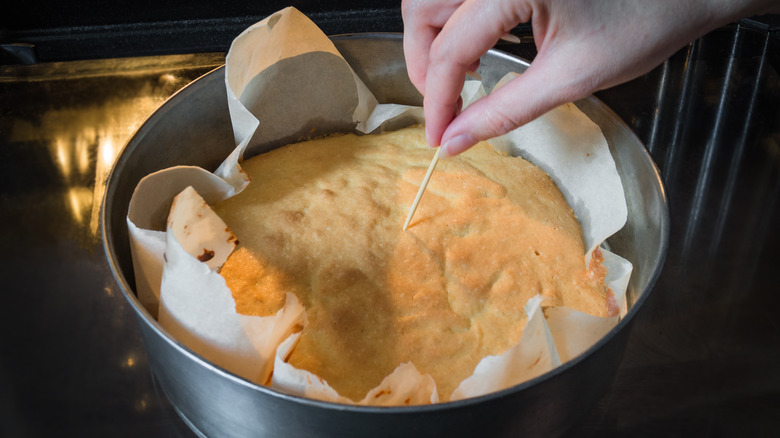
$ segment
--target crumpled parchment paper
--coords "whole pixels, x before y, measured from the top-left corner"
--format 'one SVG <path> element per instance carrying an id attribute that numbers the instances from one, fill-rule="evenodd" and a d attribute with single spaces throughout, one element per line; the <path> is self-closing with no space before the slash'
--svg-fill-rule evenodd
<path id="1" fill-rule="evenodd" d="M 356 402 L 341 396 L 319 377 L 295 368 L 284 361 L 306 323 L 306 311 L 295 295 L 288 293 L 286 305 L 274 316 L 260 317 L 237 314 L 231 292 L 217 271 L 236 245 L 236 238 L 209 206 L 241 191 L 249 181 L 239 165 L 245 155 L 250 156 L 305 138 L 337 132 L 372 133 L 403 118 L 422 123 L 422 108 L 378 102 L 325 35 L 297 9 L 289 7 L 253 25 L 236 38 L 226 58 L 225 80 L 236 148 L 213 173 L 197 167 L 179 166 L 151 174 L 138 183 L 127 217 L 139 300 L 174 338 L 204 358 L 245 379 L 297 395 L 335 402 L 378 405 L 423 404 L 439 402 L 434 379 L 421 373 L 410 363 L 402 364 L 362 400 Z M 624 225 L 627 213 L 622 185 L 601 130 L 572 104 L 567 104 L 508 134 L 491 141 L 497 149 L 520 155 L 545 170 L 555 181 L 580 220 L 589 261 L 592 251 Z M 528 320 L 520 342 L 501 355 L 485 357 L 455 391 L 452 400 L 476 396 L 515 385 L 546 372 L 586 350 L 617 324 L 619 317 L 599 318 L 564 307 L 550 308 L 543 313 L 538 295 L 525 305 Z M 625 314 L 625 292 L 632 267 L 628 261 L 603 249 L 608 284 Z M 486 94 L 479 80 L 468 80 L 462 92 L 464 106 Z"/>

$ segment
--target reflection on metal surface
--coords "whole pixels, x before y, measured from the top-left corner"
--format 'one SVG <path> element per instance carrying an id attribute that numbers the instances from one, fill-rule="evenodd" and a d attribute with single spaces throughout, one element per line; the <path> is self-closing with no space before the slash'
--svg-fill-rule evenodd
<path id="1" fill-rule="evenodd" d="M 51 226 L 51 233 L 60 233 L 67 228 L 70 236 L 77 237 L 82 246 L 91 246 L 99 240 L 99 215 L 107 177 L 117 155 L 126 141 L 138 127 L 166 98 L 197 77 L 223 63 L 225 55 L 217 54 L 101 60 L 85 62 L 43 64 L 0 68 L 0 95 L 3 101 L 18 101 L 26 104 L 4 109 L 0 116 L 0 136 L 10 142 L 3 147 L 6 154 L 38 157 L 32 162 L 16 163 L 4 177 L 18 185 L 41 191 L 48 197 L 59 197 L 63 209 Z M 23 224 L 32 228 L 48 226 L 43 214 L 37 222 Z M 16 200 L 20 208 L 27 199 Z"/>
<path id="2" fill-rule="evenodd" d="M 137 411 L 145 411 L 147 410 L 149 406 L 149 402 L 148 400 L 150 396 L 148 395 L 144 395 L 144 396 L 136 400 L 135 405 L 136 412 Z"/>
<path id="3" fill-rule="evenodd" d="M 651 119 L 651 125 L 646 146 L 648 150 L 651 154 L 655 153 L 658 147 L 658 139 L 660 123 L 660 109 L 666 106 L 668 90 L 670 81 L 669 77 L 671 73 L 670 60 L 666 60 L 661 66 L 660 77 L 658 81 L 658 92 L 656 92 L 654 110 Z"/>
<path id="4" fill-rule="evenodd" d="M 761 86 L 766 75 L 766 59 L 770 41 L 768 32 L 764 40 L 754 81 L 746 107 L 745 120 L 739 132 L 739 136 L 734 147 L 734 151 L 729 166 L 724 190 L 721 197 L 719 212 L 715 225 L 715 229 L 708 253 L 709 258 L 715 257 L 723 241 L 729 212 L 731 211 L 734 197 L 736 190 L 747 142 L 751 133 L 750 129 L 753 125 Z"/>
<path id="5" fill-rule="evenodd" d="M 55 108 L 41 115 L 40 125 L 24 125 L 33 132 L 17 132 L 24 138 L 34 138 L 41 127 L 45 127 L 46 131 L 52 134 L 52 138 L 42 140 L 50 141 L 49 150 L 67 189 L 64 194 L 70 209 L 70 214 L 75 223 L 85 226 L 90 238 L 96 238 L 98 233 L 100 203 L 105 190 L 105 181 L 120 149 L 117 145 L 123 143 L 149 114 L 164 101 L 165 96 L 141 96 L 131 100 L 112 101 L 93 106 L 89 106 L 63 111 Z M 171 75 L 165 75 L 167 82 L 172 82 Z"/>
<path id="6" fill-rule="evenodd" d="M 98 232 L 101 200 L 105 191 L 106 180 L 118 152 L 118 148 L 115 145 L 115 141 L 113 136 L 108 135 L 101 140 L 97 147 L 97 156 L 95 168 L 95 177 L 92 206 L 89 229 L 92 236 L 97 236 Z"/>
<path id="7" fill-rule="evenodd" d="M 67 200 L 66 206 L 68 204 L 73 220 L 78 224 L 83 224 L 86 217 L 85 211 L 87 210 L 92 203 L 93 195 L 89 189 L 85 187 L 73 186 L 75 187 L 69 187 L 65 193 Z"/>
<path id="8" fill-rule="evenodd" d="M 660 150 L 666 149 L 664 160 L 665 168 L 664 177 L 666 182 L 673 180 L 676 175 L 679 161 L 674 159 L 678 154 L 687 140 L 689 124 L 685 122 L 690 119 L 691 98 L 693 93 L 694 85 L 696 83 L 695 76 L 697 70 L 695 61 L 699 52 L 701 43 L 697 40 L 689 45 L 684 56 L 682 67 L 679 69 L 682 73 L 682 81 L 676 103 L 672 108 L 672 136 L 668 145 Z M 661 111 L 666 107 L 660 107 Z"/>
<path id="9" fill-rule="evenodd" d="M 761 174 L 767 187 L 773 187 L 778 176 L 776 167 L 759 157 L 768 155 L 758 150 L 762 138 L 770 138 L 780 127 L 777 123 L 780 97 L 780 78 L 777 66 L 778 35 L 740 23 L 720 30 L 694 42 L 671 58 L 639 84 L 653 84 L 655 93 L 648 96 L 653 99 L 646 112 L 646 120 L 638 119 L 639 134 L 656 160 L 669 190 L 674 227 L 671 239 L 681 244 L 672 247 L 670 258 L 685 263 L 694 263 L 702 268 L 702 277 L 715 280 L 721 257 L 731 257 L 740 253 L 753 260 L 762 250 L 748 231 L 760 226 L 761 218 L 771 215 L 770 193 L 763 193 L 761 199 L 749 188 Z"/>
<path id="10" fill-rule="evenodd" d="M 733 108 L 730 97 L 733 92 L 731 80 L 734 74 L 735 65 L 738 55 L 742 33 L 738 27 L 734 34 L 726 61 L 726 73 L 723 77 L 722 89 L 719 94 L 719 100 L 711 130 L 705 135 L 708 137 L 703 157 L 699 166 L 698 177 L 687 223 L 682 250 L 684 255 L 689 256 L 694 236 L 699 227 L 703 212 L 703 203 L 707 192 L 711 189 L 710 185 L 716 154 L 720 149 L 725 123 L 724 119 L 728 117 Z"/>

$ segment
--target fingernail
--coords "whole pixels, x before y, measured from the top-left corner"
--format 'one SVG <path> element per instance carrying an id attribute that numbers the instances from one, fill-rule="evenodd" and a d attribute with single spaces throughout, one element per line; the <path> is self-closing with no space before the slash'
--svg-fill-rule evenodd
<path id="1" fill-rule="evenodd" d="M 440 158 L 452 157 L 466 150 L 477 142 L 470 134 L 462 134 L 448 140 L 441 146 L 443 150 L 439 153 Z"/>

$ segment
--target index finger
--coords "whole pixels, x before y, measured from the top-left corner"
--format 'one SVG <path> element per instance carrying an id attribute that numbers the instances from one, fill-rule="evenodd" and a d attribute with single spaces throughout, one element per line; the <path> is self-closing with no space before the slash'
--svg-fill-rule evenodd
<path id="1" fill-rule="evenodd" d="M 507 0 L 494 1 L 485 4 L 479 0 L 467 0 L 454 12 L 432 43 L 428 58 L 428 63 L 425 80 L 424 106 L 427 138 L 430 146 L 439 146 L 443 133 L 454 117 L 457 110 L 457 105 L 468 68 L 497 43 L 498 39 L 530 15 L 530 10 L 523 1 L 519 6 Z"/>
<path id="2" fill-rule="evenodd" d="M 424 95 L 425 91 L 425 81 L 428 65 L 429 54 L 432 43 L 454 11 L 462 4 L 464 0 L 403 0 L 401 9 L 404 26 L 403 47 L 409 77 L 414 86 Z"/>

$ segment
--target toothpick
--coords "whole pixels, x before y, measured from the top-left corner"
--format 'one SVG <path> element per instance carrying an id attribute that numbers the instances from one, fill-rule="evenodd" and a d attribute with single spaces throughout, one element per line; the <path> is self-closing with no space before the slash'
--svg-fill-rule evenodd
<path id="1" fill-rule="evenodd" d="M 437 163 L 439 158 L 439 154 L 442 148 L 438 147 L 436 152 L 430 164 L 426 174 L 423 180 L 411 207 L 403 227 L 404 232 L 410 223 L 413 216 L 416 210 L 420 200 L 426 188 L 431 176 L 434 169 Z"/>

